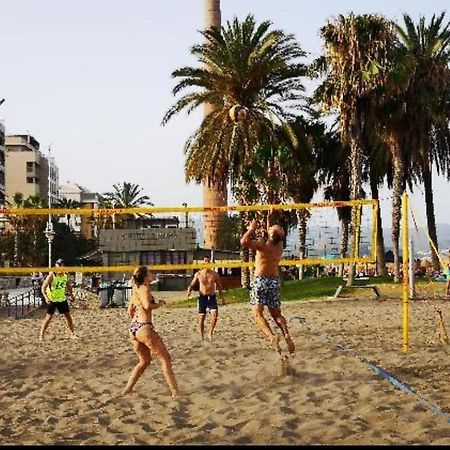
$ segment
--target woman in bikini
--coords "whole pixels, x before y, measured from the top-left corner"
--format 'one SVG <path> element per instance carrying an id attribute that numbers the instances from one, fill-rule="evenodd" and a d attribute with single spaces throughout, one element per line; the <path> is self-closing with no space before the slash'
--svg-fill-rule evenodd
<path id="1" fill-rule="evenodd" d="M 163 373 L 170 388 L 173 399 L 179 394 L 179 389 L 172 368 L 171 359 L 168 351 L 161 338 L 153 326 L 152 321 L 152 311 L 164 305 L 165 301 L 161 300 L 157 303 L 151 293 L 150 286 L 152 279 L 152 275 L 149 269 L 145 265 L 136 269 L 132 277 L 132 296 L 128 308 L 128 314 L 132 320 L 129 332 L 134 348 L 139 358 L 139 362 L 133 370 L 124 392 L 122 393 L 126 394 L 132 391 L 135 384 L 150 363 L 153 355 L 157 357 L 161 362 Z"/>

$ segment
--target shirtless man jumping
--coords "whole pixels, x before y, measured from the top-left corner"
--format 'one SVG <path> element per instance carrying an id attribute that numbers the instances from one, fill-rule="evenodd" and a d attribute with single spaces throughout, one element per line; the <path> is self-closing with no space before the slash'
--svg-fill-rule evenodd
<path id="1" fill-rule="evenodd" d="M 193 290 L 196 283 L 199 283 L 199 290 L 198 311 L 199 315 L 198 330 L 203 341 L 204 337 L 204 329 L 206 310 L 209 309 L 211 316 L 208 337 L 211 341 L 217 323 L 218 315 L 218 307 L 216 299 L 216 285 L 218 289 L 221 299 L 222 305 L 226 305 L 218 273 L 211 269 L 203 269 L 196 273 L 187 291 L 187 297 L 190 298 L 192 290 Z M 209 264 L 211 259 L 205 256 L 204 263 Z"/>
<path id="2" fill-rule="evenodd" d="M 253 220 L 249 226 L 247 231 L 242 237 L 240 242 L 243 247 L 256 250 L 254 278 L 251 285 L 250 302 L 255 321 L 260 330 L 262 331 L 279 353 L 281 353 L 279 341 L 280 337 L 273 333 L 263 313 L 266 305 L 273 319 L 282 332 L 287 345 L 289 353 L 295 352 L 295 344 L 290 336 L 286 321 L 281 312 L 280 288 L 279 269 L 278 265 L 283 253 L 283 240 L 285 236 L 283 229 L 279 225 L 267 226 L 268 237 L 267 241 L 254 239 L 254 234 L 258 227 L 257 221 Z"/>

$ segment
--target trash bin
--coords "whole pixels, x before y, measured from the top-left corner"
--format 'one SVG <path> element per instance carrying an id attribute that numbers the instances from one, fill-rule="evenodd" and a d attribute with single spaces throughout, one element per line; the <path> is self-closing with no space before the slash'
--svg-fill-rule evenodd
<path id="1" fill-rule="evenodd" d="M 126 300 L 126 292 L 127 286 L 121 285 L 116 285 L 114 288 L 113 299 L 113 303 L 117 306 L 125 306 Z"/>
<path id="2" fill-rule="evenodd" d="M 104 308 L 108 305 L 109 301 L 109 292 L 110 286 L 103 284 L 98 288 L 98 292 L 99 304 L 100 308 Z"/>

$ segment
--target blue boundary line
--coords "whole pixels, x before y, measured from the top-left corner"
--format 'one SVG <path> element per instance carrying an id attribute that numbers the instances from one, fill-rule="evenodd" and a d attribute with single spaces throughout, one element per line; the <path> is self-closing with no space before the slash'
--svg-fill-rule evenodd
<path id="1" fill-rule="evenodd" d="M 432 412 L 445 419 L 450 424 L 450 416 L 439 407 L 430 402 L 430 401 L 416 392 L 414 388 L 403 382 L 383 369 L 376 365 L 371 363 L 364 357 L 347 348 L 345 345 L 339 343 L 335 343 L 333 339 L 330 335 L 321 335 L 313 330 L 306 323 L 306 319 L 302 316 L 296 316 L 292 318 L 299 321 L 309 332 L 318 336 L 325 340 L 327 342 L 333 344 L 340 351 L 342 351 L 352 355 L 363 363 L 375 374 L 381 378 L 387 380 L 396 387 L 406 393 L 415 396 L 416 400 Z"/>

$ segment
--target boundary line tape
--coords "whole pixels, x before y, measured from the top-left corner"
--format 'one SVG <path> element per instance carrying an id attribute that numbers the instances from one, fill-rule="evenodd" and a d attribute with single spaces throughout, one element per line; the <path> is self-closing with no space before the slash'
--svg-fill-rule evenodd
<path id="1" fill-rule="evenodd" d="M 320 335 L 320 333 L 314 330 L 306 324 L 306 319 L 302 316 L 296 316 L 292 318 L 299 321 L 310 333 L 320 337 L 327 342 L 334 345 L 338 350 L 353 356 L 361 362 L 368 366 L 370 370 L 381 378 L 387 380 L 396 387 L 406 393 L 414 396 L 418 402 L 425 406 L 428 410 L 445 419 L 450 424 L 450 416 L 438 406 L 435 405 L 429 400 L 417 393 L 414 388 L 403 382 L 380 367 L 371 363 L 363 356 L 349 349 L 344 344 L 336 343 L 330 335 Z"/>

